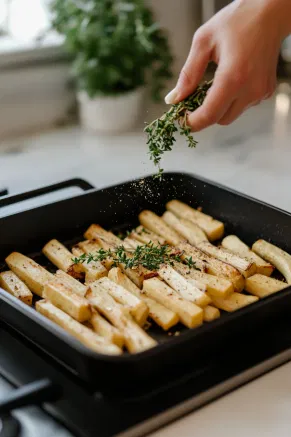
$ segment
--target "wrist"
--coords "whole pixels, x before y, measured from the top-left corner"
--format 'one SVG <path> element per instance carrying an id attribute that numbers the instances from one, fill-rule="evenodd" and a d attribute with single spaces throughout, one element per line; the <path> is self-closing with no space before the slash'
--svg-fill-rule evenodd
<path id="1" fill-rule="evenodd" d="M 278 34 L 281 36 L 282 40 L 286 38 L 291 32 L 291 0 L 235 0 L 240 4 L 245 6 L 249 6 L 252 8 L 256 8 L 262 15 L 266 17 L 269 21 L 272 26 L 276 26 L 278 30 Z"/>
<path id="2" fill-rule="evenodd" d="M 287 37 L 291 32 L 291 0 L 264 0 L 267 4 L 266 8 L 270 14 L 273 20 L 277 20 L 277 23 L 283 39 Z"/>

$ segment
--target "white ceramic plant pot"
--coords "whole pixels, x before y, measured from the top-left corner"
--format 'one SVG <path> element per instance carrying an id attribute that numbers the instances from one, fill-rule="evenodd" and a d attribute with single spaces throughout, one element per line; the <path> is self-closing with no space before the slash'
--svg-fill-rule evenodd
<path id="1" fill-rule="evenodd" d="M 84 128 L 91 131 L 102 133 L 113 133 L 125 131 L 132 129 L 136 124 L 141 114 L 144 90 L 143 88 L 138 88 L 138 89 L 115 96 L 98 96 L 94 98 L 90 98 L 86 92 L 79 92 L 77 96 L 79 104 L 79 110 L 81 123 Z"/>

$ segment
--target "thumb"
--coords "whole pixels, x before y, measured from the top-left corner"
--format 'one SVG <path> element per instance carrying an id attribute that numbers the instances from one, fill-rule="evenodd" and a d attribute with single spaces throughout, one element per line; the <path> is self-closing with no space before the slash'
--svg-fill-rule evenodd
<path id="1" fill-rule="evenodd" d="M 176 86 L 165 98 L 165 102 L 168 104 L 175 104 L 189 96 L 196 88 L 201 80 L 204 74 L 211 57 L 211 49 L 210 45 L 204 36 L 197 36 L 197 38 L 195 33 L 189 55 L 182 69 Z"/>

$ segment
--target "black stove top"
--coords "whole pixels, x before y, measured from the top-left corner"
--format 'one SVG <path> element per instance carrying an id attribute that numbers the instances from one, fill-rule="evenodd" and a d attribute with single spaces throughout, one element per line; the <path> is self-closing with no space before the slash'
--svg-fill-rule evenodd
<path id="1" fill-rule="evenodd" d="M 42 378 L 48 378 L 61 387 L 62 395 L 58 401 L 42 405 L 45 410 L 59 420 L 77 436 L 86 437 L 138 436 L 153 431 L 245 383 L 290 360 L 290 336 L 291 324 L 284 321 L 281 326 L 276 326 L 276 335 L 272 332 L 261 334 L 258 329 L 257 335 L 251 335 L 246 344 L 229 344 L 229 353 L 213 357 L 210 363 L 197 369 L 194 362 L 192 367 L 181 369 L 180 377 L 170 378 L 161 384 L 157 380 L 150 390 L 139 393 L 127 393 L 103 394 L 82 382 L 79 378 L 33 345 L 7 326 L 0 325 L 0 374 L 17 387 Z"/>

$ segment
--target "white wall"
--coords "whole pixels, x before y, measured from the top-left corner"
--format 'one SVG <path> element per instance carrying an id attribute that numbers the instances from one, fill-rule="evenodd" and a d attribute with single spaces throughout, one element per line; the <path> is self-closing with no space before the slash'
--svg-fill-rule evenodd
<path id="1" fill-rule="evenodd" d="M 178 74 L 185 61 L 188 54 L 194 32 L 199 27 L 201 18 L 201 4 L 200 0 L 148 0 L 156 15 L 159 21 L 168 31 L 170 41 L 175 58 L 174 70 L 176 75 Z"/>
<path id="2" fill-rule="evenodd" d="M 66 120 L 74 102 L 74 93 L 68 88 L 69 67 L 68 63 L 57 62 L 49 65 L 10 69 L 6 70 L 0 72 L 0 140 L 7 137 L 14 136 L 44 128 L 67 121 Z"/>

